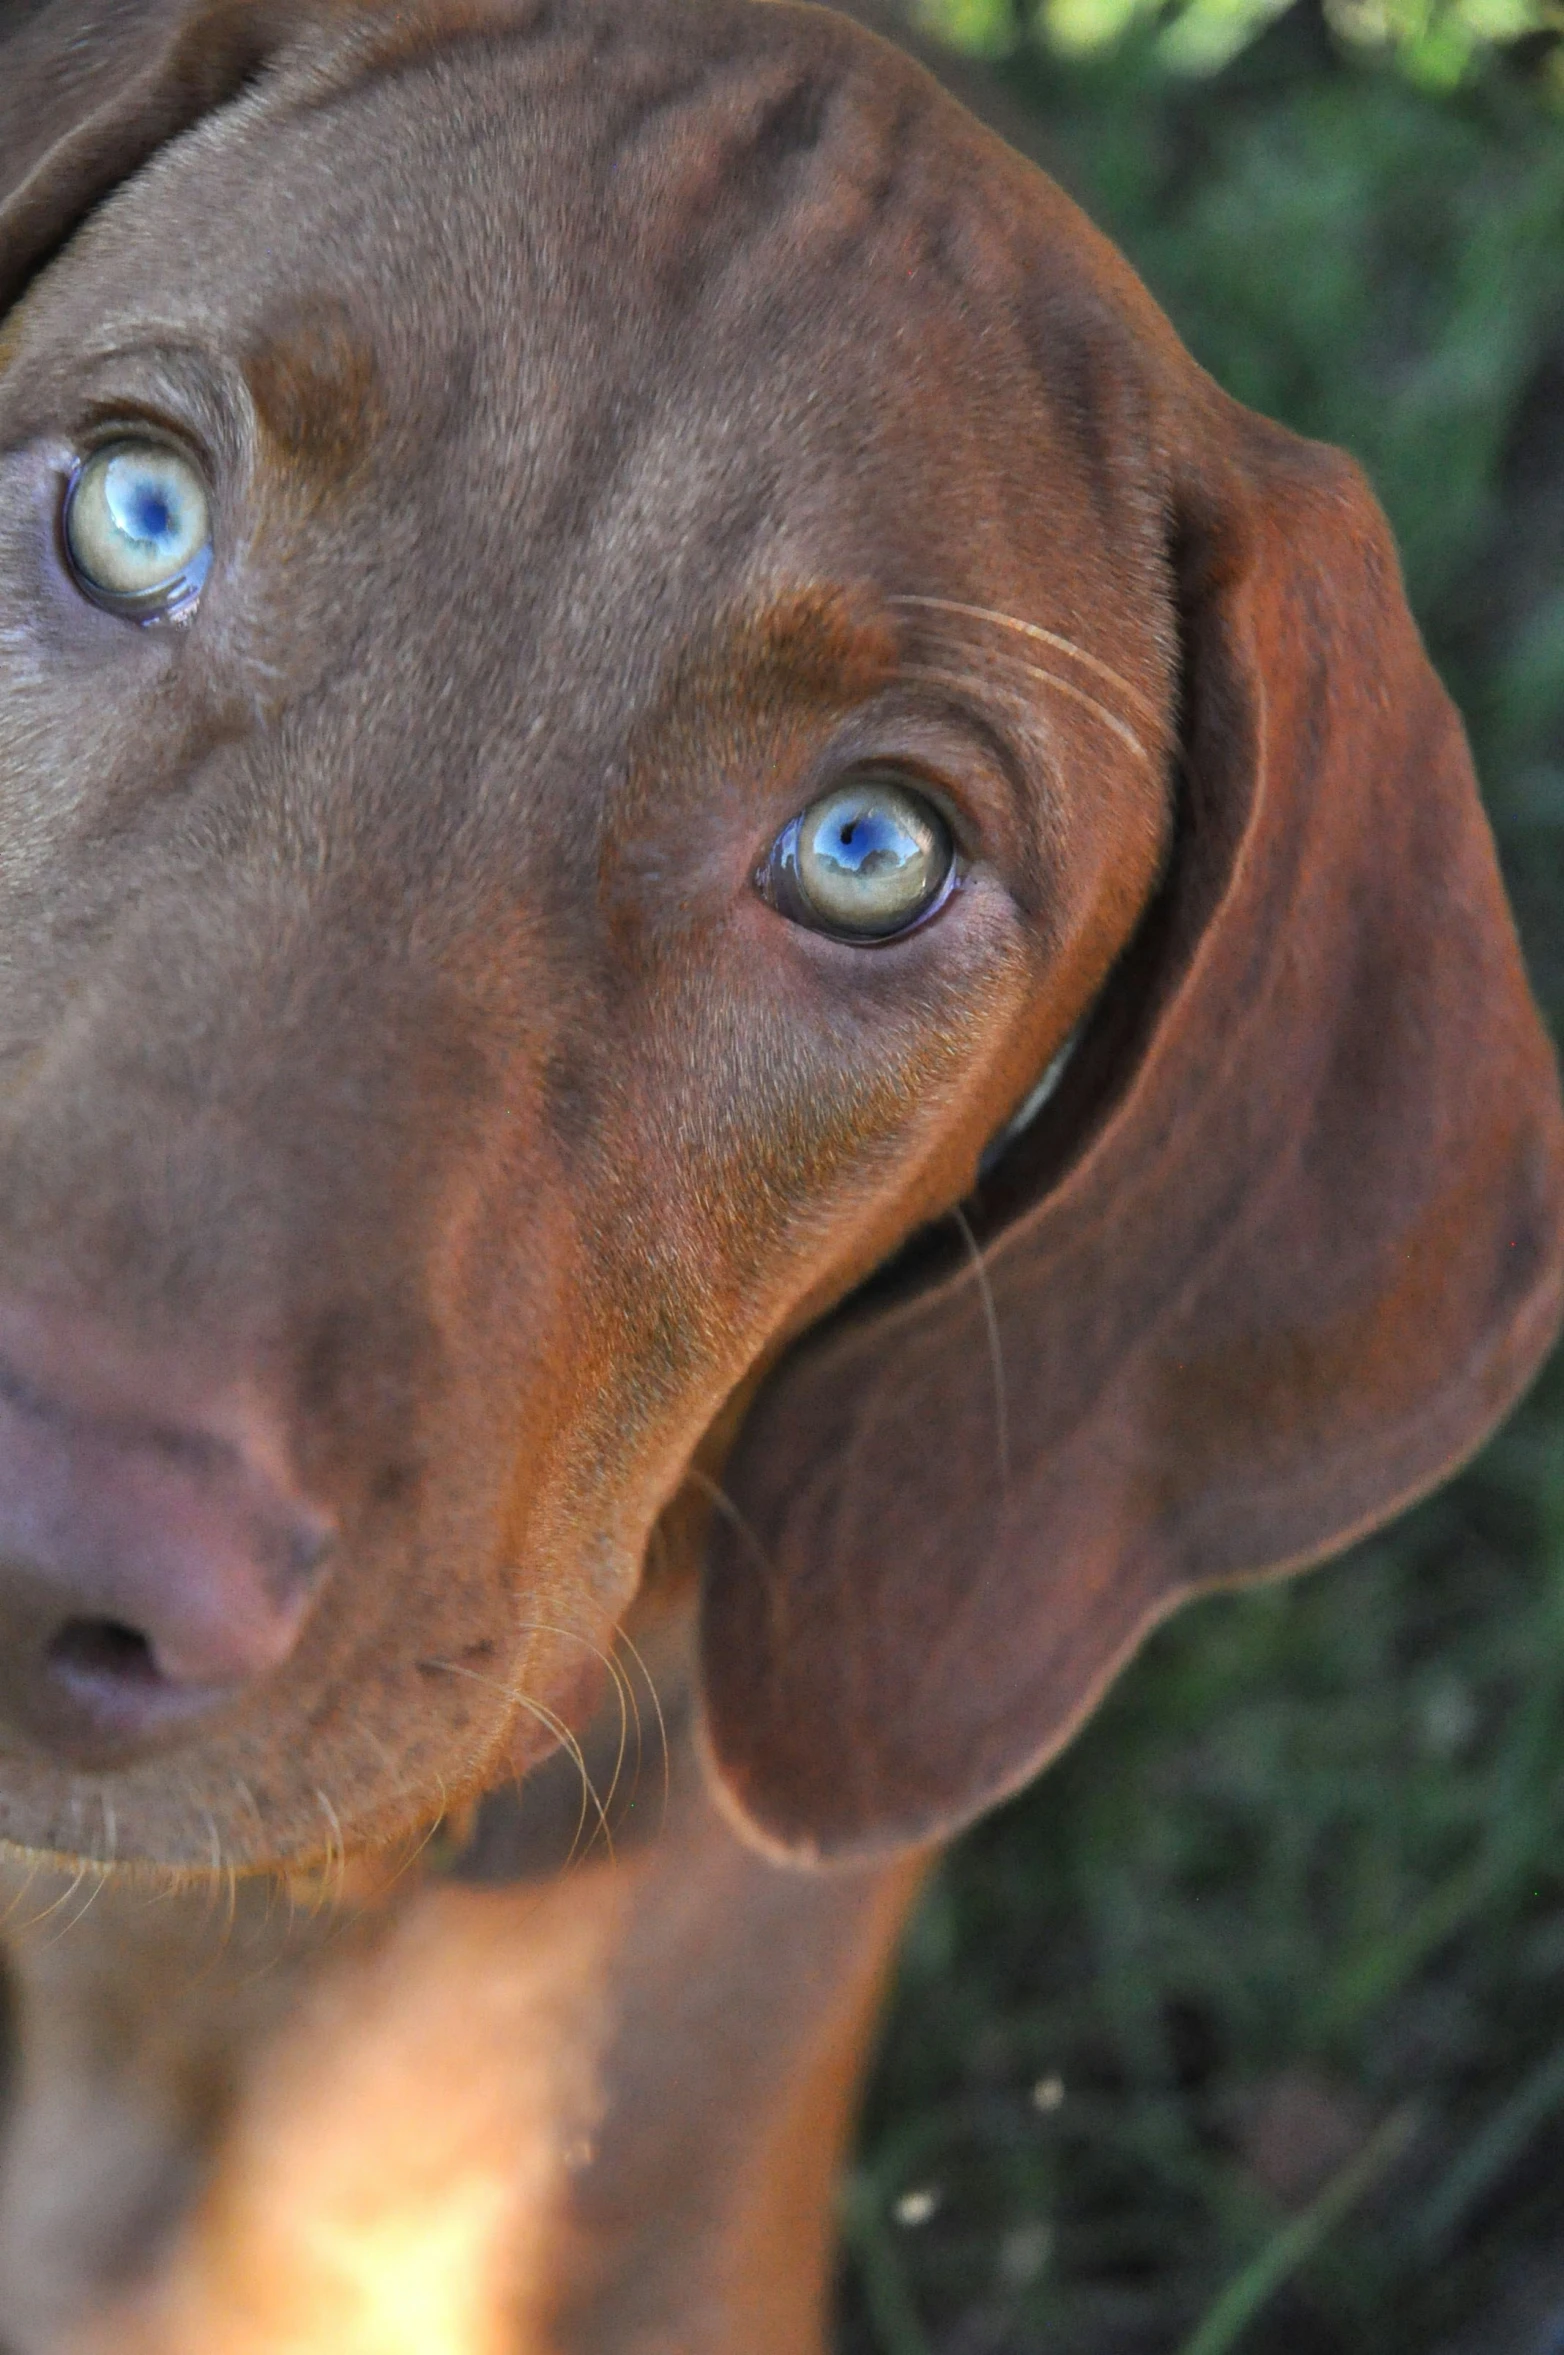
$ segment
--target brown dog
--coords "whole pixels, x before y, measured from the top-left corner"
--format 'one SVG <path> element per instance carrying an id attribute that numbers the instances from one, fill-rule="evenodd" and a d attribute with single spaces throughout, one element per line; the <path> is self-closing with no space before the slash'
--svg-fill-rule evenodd
<path id="1" fill-rule="evenodd" d="M 701 0 L 8 0 L 0 59 L 0 1828 L 16 1850 L 10 1941 L 21 2039 L 0 2208 L 0 2335 L 21 2355 L 801 2355 L 820 2346 L 832 2182 L 878 1984 L 929 1847 L 1037 1771 L 1153 1620 L 1194 1589 L 1313 1560 L 1439 1479 L 1511 1404 L 1556 1326 L 1564 1268 L 1564 1128 L 1457 724 L 1419 649 L 1380 516 L 1350 464 L 1239 411 L 1196 370 L 1127 268 L 1059 194 L 887 47 L 816 8 Z M 662 1700 L 671 1770 L 610 1792 L 623 1718 L 602 1671 L 622 1626 Z M 576 1735 L 618 1849 L 572 1869 Z"/>

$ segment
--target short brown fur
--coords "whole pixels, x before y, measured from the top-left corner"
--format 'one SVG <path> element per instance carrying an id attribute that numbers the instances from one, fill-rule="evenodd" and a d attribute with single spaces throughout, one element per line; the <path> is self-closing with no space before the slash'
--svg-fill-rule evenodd
<path id="1" fill-rule="evenodd" d="M 376 358 L 368 337 L 356 331 L 347 310 L 321 304 L 291 311 L 263 325 L 262 336 L 243 357 L 243 368 L 262 428 L 274 439 L 284 459 L 295 461 L 322 491 L 349 482 L 364 462 L 384 425 Z"/>
<path id="2" fill-rule="evenodd" d="M 932 1848 L 1046 1763 L 1147 1628 L 1192 1591 L 1313 1561 L 1443 1477 L 1508 1410 L 1557 1326 L 1564 1280 L 1564 1120 L 1457 721 L 1415 637 L 1384 522 L 1352 464 L 1249 416 L 1199 373 L 1126 265 L 1054 188 L 892 50 L 838 16 L 783 0 L 50 0 L 0 27 L 0 1785 L 19 2056 L 0 2170 L 0 2338 L 24 2355 L 815 2355 L 825 2341 L 832 2187 L 879 1991 Z M 774 846 L 799 814 L 867 768 L 927 793 L 959 848 L 956 887 L 930 921 L 873 948 L 823 937 L 775 887 Z M 61 519 L 78 467 L 141 420 L 206 474 L 214 553 L 195 609 L 148 627 L 84 595 Z M 177 1727 L 87 1742 L 50 1680 L 73 1630 L 164 1667 L 163 1615 L 218 1662 Z"/>

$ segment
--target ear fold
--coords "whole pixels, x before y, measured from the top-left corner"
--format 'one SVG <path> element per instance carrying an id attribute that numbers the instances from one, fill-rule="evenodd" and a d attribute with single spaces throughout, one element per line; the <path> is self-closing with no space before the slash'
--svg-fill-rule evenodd
<path id="1" fill-rule="evenodd" d="M 309 0 L 46 0 L 9 11 L 0 39 L 0 313 L 9 308 L 28 280 L 100 201 L 165 143 L 238 92 L 322 6 Z"/>
<path id="2" fill-rule="evenodd" d="M 1339 1546 L 1426 1490 L 1480 1442 L 1517 1396 L 1556 1329 L 1564 1280 L 1564 1139 L 1552 1056 L 1529 995 L 1460 725 L 1420 649 L 1383 519 L 1351 464 L 1213 399 L 1185 395 L 1179 529 L 1187 657 L 1186 762 L 1173 871 L 1053 1103 L 985 1193 L 982 1282 L 967 1264 L 845 1314 L 786 1358 L 751 1411 L 725 1478 L 738 1513 L 715 1529 L 703 1605 L 704 1723 L 719 1786 L 751 1838 L 798 1858 L 854 1857 L 948 1833 L 1027 1780 L 1064 1741 L 1149 1626 L 1196 1589 L 1299 1566 Z M 991 1297 L 1005 1397 L 1003 1462 L 984 1289 Z"/>
<path id="3" fill-rule="evenodd" d="M 488 20 L 487 0 L 455 0 L 447 7 L 416 0 L 7 0 L 0 0 L 0 317 L 99 202 L 171 140 L 238 96 L 289 49 L 313 32 L 364 32 L 360 65 L 372 65 L 376 40 L 388 53 L 437 40 L 445 30 Z"/>

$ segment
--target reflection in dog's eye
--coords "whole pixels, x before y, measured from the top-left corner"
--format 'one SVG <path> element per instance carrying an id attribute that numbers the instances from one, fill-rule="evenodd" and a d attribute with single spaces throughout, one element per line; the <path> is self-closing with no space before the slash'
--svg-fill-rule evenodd
<path id="1" fill-rule="evenodd" d="M 111 611 L 139 620 L 175 618 L 191 608 L 206 576 L 211 556 L 209 506 L 205 483 L 192 461 L 170 445 L 156 441 L 126 439 L 98 448 L 78 468 L 67 491 L 63 518 L 65 547 L 76 583 L 89 599 Z"/>
<path id="2" fill-rule="evenodd" d="M 789 824 L 772 850 L 765 881 L 768 898 L 790 919 L 847 941 L 879 942 L 904 933 L 943 904 L 956 878 L 956 855 L 949 829 L 933 802 L 894 771 L 866 767 L 854 773 Z"/>

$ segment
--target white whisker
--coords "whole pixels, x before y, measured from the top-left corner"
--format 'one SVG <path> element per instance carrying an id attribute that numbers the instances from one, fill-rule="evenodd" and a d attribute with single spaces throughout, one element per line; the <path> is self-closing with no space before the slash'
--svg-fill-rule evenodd
<path id="1" fill-rule="evenodd" d="M 618 1790 L 628 1752 L 630 1720 L 634 1699 L 626 1674 L 611 1657 L 592 1639 L 573 1629 L 529 1620 L 513 1623 L 517 1632 L 533 1632 L 580 1644 L 599 1662 L 611 1682 L 618 1706 L 620 1723 L 617 1755 L 609 1786 L 598 1805 L 605 1818 Z M 635 1717 L 639 1755 L 639 1713 Z"/>
<path id="2" fill-rule="evenodd" d="M 86 1880 L 91 1884 L 85 1900 L 68 1920 L 63 1921 L 47 1943 L 53 1944 L 70 1932 L 74 1932 L 90 1911 L 108 1877 L 106 1871 L 89 1864 L 84 1866 L 73 1884 L 70 1894 L 74 1896 Z"/>
<path id="3" fill-rule="evenodd" d="M 8 1846 L 5 1851 L 7 1863 L 25 1859 L 25 1871 L 23 1879 L 0 1916 L 0 1930 L 8 1928 L 17 1909 L 25 1902 L 42 1867 L 37 1852 L 12 1849 Z"/>
<path id="4" fill-rule="evenodd" d="M 1017 663 L 1016 667 L 1028 677 L 1086 708 L 1117 736 L 1144 763 L 1152 765 L 1153 757 L 1149 749 L 1128 725 L 1093 695 L 1069 681 L 1030 663 Z M 903 676 L 969 692 L 973 683 L 971 675 L 927 666 L 905 665 Z"/>
<path id="5" fill-rule="evenodd" d="M 769 1576 L 771 1567 L 769 1557 L 761 1541 L 745 1517 L 720 1485 L 697 1466 L 691 1465 L 686 1469 L 684 1480 L 697 1486 L 745 1543 L 759 1568 Z"/>
<path id="6" fill-rule="evenodd" d="M 346 1884 L 347 1868 L 347 1845 L 340 1818 L 328 1795 L 317 1785 L 313 1795 L 328 1825 L 328 1836 L 321 1879 L 321 1907 L 328 1906 L 341 1897 Z"/>
<path id="7" fill-rule="evenodd" d="M 596 1817 L 610 1861 L 615 1853 L 612 1830 L 605 1806 L 592 1780 L 581 1745 L 569 1726 L 551 1710 L 514 1684 L 449 1661 L 431 1660 L 428 1666 L 445 1674 L 465 1679 L 504 1697 L 514 1706 L 526 1712 L 549 1731 L 576 1769 L 582 1788 L 582 1808 L 566 1869 L 574 1862 L 590 1808 Z"/>
<path id="8" fill-rule="evenodd" d="M 25 1934 L 34 1934 L 72 1902 L 88 1875 L 88 1865 L 80 1861 L 68 1886 L 37 1914 L 21 1926 Z"/>
<path id="9" fill-rule="evenodd" d="M 1010 1460 L 1007 1389 L 1003 1363 L 1001 1336 L 993 1290 L 977 1239 L 964 1212 L 959 1206 L 952 1209 L 950 1215 L 961 1236 L 977 1281 L 987 1332 L 995 1399 L 997 1448 L 1002 1490 L 1008 1492 L 1010 1484 Z"/>
<path id="10" fill-rule="evenodd" d="M 1163 716 L 1151 700 L 1108 664 L 1066 636 L 1004 612 L 944 598 L 909 594 L 890 597 L 889 604 L 949 613 L 996 626 L 1066 654 L 1116 687 L 1126 702 L 1135 707 L 1155 726 L 1162 726 Z"/>
<path id="11" fill-rule="evenodd" d="M 660 1696 L 650 1670 L 642 1654 L 622 1628 L 616 1632 L 616 1641 L 623 1643 L 645 1682 L 656 1717 L 662 1758 L 663 1812 L 665 1820 L 671 1792 L 671 1759 L 666 1724 Z"/>

